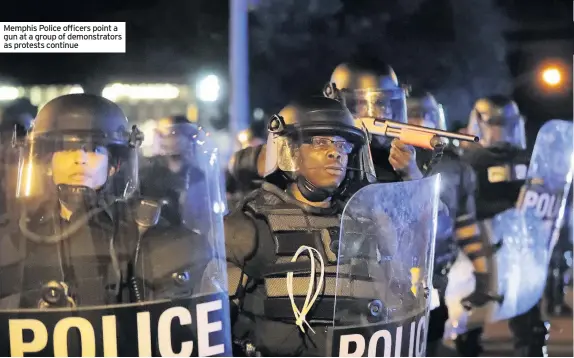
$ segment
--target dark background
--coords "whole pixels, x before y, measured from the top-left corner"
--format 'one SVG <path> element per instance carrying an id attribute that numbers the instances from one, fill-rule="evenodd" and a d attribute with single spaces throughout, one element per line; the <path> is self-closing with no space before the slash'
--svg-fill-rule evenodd
<path id="1" fill-rule="evenodd" d="M 572 119 L 572 1 L 562 0 L 250 0 L 250 83 L 251 109 L 259 107 L 270 113 L 277 110 L 294 95 L 318 93 L 338 63 L 355 58 L 368 58 L 377 63 L 388 62 L 394 67 L 402 81 L 432 91 L 445 106 L 451 123 L 466 122 L 473 100 L 480 96 L 498 92 L 512 94 L 528 119 L 528 132 L 532 137 L 543 122 L 552 118 Z M 25 84 L 81 83 L 88 88 L 95 83 L 103 84 L 127 78 L 145 81 L 184 77 L 191 82 L 196 74 L 206 69 L 227 73 L 229 0 L 97 0 L 44 2 L 21 0 L 5 2 L 0 12 L 0 21 L 127 21 L 127 52 L 123 54 L 0 54 L 0 81 Z M 537 71 L 545 61 L 562 64 L 566 81 L 561 88 L 549 90 L 541 85 Z"/>

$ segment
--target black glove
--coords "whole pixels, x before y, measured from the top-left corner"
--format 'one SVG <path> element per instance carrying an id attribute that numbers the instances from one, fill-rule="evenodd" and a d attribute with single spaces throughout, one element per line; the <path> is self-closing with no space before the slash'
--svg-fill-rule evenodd
<path id="1" fill-rule="evenodd" d="M 489 292 L 489 282 L 490 274 L 486 273 L 478 273 L 474 272 L 476 282 L 475 289 L 470 295 L 461 300 L 461 302 L 465 309 L 469 310 L 475 307 L 480 307 L 495 299 Z"/>

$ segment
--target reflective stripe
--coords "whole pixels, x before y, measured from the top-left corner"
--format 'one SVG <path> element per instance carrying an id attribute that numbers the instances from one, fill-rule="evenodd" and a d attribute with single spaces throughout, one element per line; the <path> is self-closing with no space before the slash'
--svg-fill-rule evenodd
<path id="1" fill-rule="evenodd" d="M 456 229 L 456 236 L 460 239 L 470 238 L 479 235 L 480 231 L 478 225 L 475 223 L 470 225 Z"/>

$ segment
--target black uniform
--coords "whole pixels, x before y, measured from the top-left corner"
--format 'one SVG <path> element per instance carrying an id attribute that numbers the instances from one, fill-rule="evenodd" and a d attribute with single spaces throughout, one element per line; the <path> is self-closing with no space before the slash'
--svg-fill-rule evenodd
<path id="1" fill-rule="evenodd" d="M 286 163 L 294 158 L 284 152 L 301 146 L 299 140 L 315 149 L 316 156 L 324 155 L 329 160 L 342 150 L 348 157 L 348 168 L 365 168 L 367 138 L 365 133 L 354 125 L 354 121 L 349 111 L 337 101 L 318 97 L 289 105 L 270 121 L 269 129 L 277 138 L 266 146 L 266 151 L 275 150 L 283 157 L 275 163 L 278 169 L 263 182 L 261 188 L 251 193 L 225 220 L 226 246 L 230 300 L 235 311 L 232 317 L 234 342 L 245 352 L 251 344 L 264 356 L 323 356 L 331 354 L 328 343 L 328 330 L 334 321 L 370 317 L 376 322 L 382 318 L 393 319 L 387 314 L 373 313 L 370 303 L 382 301 L 390 307 L 417 304 L 413 294 L 413 302 L 393 302 L 391 297 L 380 297 L 369 274 L 369 262 L 379 262 L 378 257 L 390 257 L 379 240 L 396 241 L 383 232 L 375 238 L 355 235 L 350 256 L 364 260 L 339 261 L 339 273 L 347 271 L 347 275 L 337 276 L 338 251 L 342 209 L 337 198 L 347 198 L 347 191 L 352 183 L 364 183 L 365 171 L 347 170 L 342 183 L 336 188 L 315 187 L 300 168 Z M 314 332 L 306 326 L 298 327 L 289 296 L 287 273 L 294 272 L 292 291 L 296 306 L 301 309 L 308 293 L 312 262 L 303 255 L 292 263 L 293 256 L 303 247 L 317 249 L 314 260 L 324 263 L 324 284 L 306 319 Z M 387 260 L 381 259 L 382 274 L 390 275 L 387 280 L 390 296 L 395 284 L 400 292 L 410 293 L 412 284 L 409 275 L 409 267 L 395 267 L 398 263 L 385 267 Z M 315 148 L 309 138 L 334 135 L 345 138 L 346 144 L 353 143 L 354 148 L 332 146 Z M 322 203 L 329 199 L 330 207 L 323 208 L 307 205 L 285 190 L 285 183 L 296 189 L 309 202 Z M 366 232 L 373 232 L 381 226 L 365 218 L 361 223 Z M 337 312 L 350 312 L 334 318 L 336 288 L 349 287 L 352 279 L 352 289 L 343 289 L 337 293 Z M 354 321 L 347 325 L 356 325 L 363 322 Z"/>
<path id="2" fill-rule="evenodd" d="M 95 307 L 94 313 L 103 307 L 112 310 L 125 308 L 116 305 L 162 299 L 189 298 L 195 290 L 200 291 L 205 268 L 214 255 L 204 236 L 196 234 L 182 223 L 170 223 L 162 217 L 159 204 L 151 200 L 136 200 L 134 173 L 137 169 L 136 149 L 141 142 L 141 133 L 135 127 L 129 130 L 125 116 L 116 104 L 99 96 L 76 94 L 59 97 L 46 104 L 37 116 L 32 131 L 23 141 L 21 161 L 37 158 L 19 174 L 18 183 L 28 184 L 23 197 L 13 198 L 8 204 L 22 206 L 18 217 L 13 217 L 3 226 L 0 241 L 0 309 L 15 312 L 28 308 L 43 321 L 58 314 L 82 317 L 83 312 L 70 311 L 76 308 Z M 84 352 L 79 334 L 69 333 L 67 353 L 76 356 Z M 120 342 L 119 354 L 137 355 L 137 344 L 127 344 Z M 133 326 L 126 322 L 121 336 L 134 336 Z M 11 313 L 3 311 L 2 327 L 6 328 Z M 15 348 L 10 344 L 0 345 L 0 353 Z M 52 308 L 68 308 L 52 314 Z M 50 175 L 43 165 L 51 165 Z M 96 166 L 106 159 L 107 166 Z M 80 175 L 81 180 L 71 180 Z M 89 181 L 97 176 L 99 181 Z M 8 334 L 5 328 L 0 333 Z"/>
<path id="3" fill-rule="evenodd" d="M 163 201 L 162 214 L 163 218 L 174 224 L 180 223 L 182 219 L 181 206 L 186 205 L 188 210 L 195 210 L 194 215 L 187 215 L 188 219 L 195 218 L 194 223 L 188 223 L 191 227 L 198 228 L 201 232 L 208 229 L 202 226 L 202 217 L 205 213 L 205 208 L 209 206 L 205 201 L 209 197 L 204 193 L 205 189 L 201 187 L 204 181 L 204 176 L 200 169 L 192 166 L 185 167 L 178 173 L 174 173 L 168 169 L 165 159 L 161 156 L 155 156 L 143 161 L 140 173 L 140 193 L 145 198 L 151 198 L 159 201 Z M 187 201 L 189 195 L 193 196 L 193 200 Z"/>
<path id="4" fill-rule="evenodd" d="M 456 229 L 476 223 L 474 192 L 476 187 L 476 178 L 474 172 L 470 166 L 462 160 L 452 147 L 447 147 L 443 152 L 441 159 L 430 168 L 429 174 L 441 173 L 441 192 L 440 199 L 448 209 L 448 215 L 440 215 L 437 230 L 437 235 L 435 245 L 435 256 L 433 278 L 433 287 L 439 291 L 440 306 L 432 310 L 430 314 L 427 350 L 427 355 L 431 356 L 435 354 L 434 349 L 437 348 L 433 344 L 441 341 L 444 334 L 445 323 L 448 319 L 448 311 L 444 298 L 448 280 L 448 274 L 452 265 L 457 257 L 461 243 L 456 240 L 455 233 Z M 431 161 L 431 152 L 417 150 L 417 160 L 421 168 Z"/>
<path id="5" fill-rule="evenodd" d="M 251 342 L 263 356 L 324 356 L 330 354 L 326 345 L 328 328 L 332 326 L 336 285 L 338 239 L 342 207 L 337 203 L 328 208 L 318 208 L 303 204 L 272 184 L 264 182 L 261 188 L 246 200 L 239 210 L 228 216 L 225 224 L 227 260 L 233 265 L 228 270 L 229 290 L 236 309 L 233 326 L 233 336 L 243 342 Z M 297 306 L 301 307 L 307 294 L 310 266 L 308 259 L 301 258 L 292 264 L 291 259 L 301 245 L 313 247 L 320 252 L 325 263 L 325 286 L 307 319 L 315 333 L 303 334 L 296 325 L 288 295 L 285 276 L 290 270 L 295 272 L 293 292 Z M 381 298 L 389 307 L 394 304 L 381 297 L 369 297 L 367 291 L 353 290 L 354 294 L 363 294 L 359 296 L 348 296 L 338 293 L 338 312 L 344 307 L 350 311 L 361 309 L 367 310 L 371 301 Z M 404 293 L 409 290 L 410 282 L 395 278 L 393 282 L 399 291 L 402 284 Z M 360 247 L 366 258 L 376 254 L 376 248 Z M 385 271 L 396 276 L 402 268 L 393 267 Z M 354 277 L 352 285 L 360 285 L 360 278 Z M 369 280 L 365 278 L 364 286 L 370 286 Z M 357 242 L 361 242 L 361 234 L 357 233 Z M 353 267 L 352 272 L 357 273 L 360 268 Z M 414 302 L 401 302 L 402 305 L 414 304 Z M 355 263 L 363 266 L 367 269 L 367 263 Z M 345 282 L 339 282 L 340 287 L 346 287 Z M 364 225 L 375 225 L 368 222 Z"/>
<path id="6" fill-rule="evenodd" d="M 98 210 L 88 217 L 85 212 L 73 214 L 69 221 L 62 219 L 59 214 L 59 209 L 52 205 L 45 205 L 35 213 L 18 222 L 9 224 L 6 229 L 12 231 L 11 235 L 4 236 L 0 242 L 2 255 L 0 262 L 0 273 L 2 285 L 0 289 L 0 308 L 38 308 L 42 300 L 42 290 L 46 283 L 52 281 L 73 283 L 69 293 L 77 305 L 93 305 L 111 304 L 122 301 L 120 287 L 123 279 L 127 277 L 127 263 L 130 257 L 130 249 L 134 249 L 137 230 L 134 222 L 118 219 L 113 206 L 106 210 Z"/>
<path id="7" fill-rule="evenodd" d="M 176 224 L 171 216 L 166 217 L 163 213 L 156 209 L 160 205 L 152 204 L 151 208 L 148 202 L 137 204 L 138 211 L 137 215 L 139 247 L 132 251 L 132 256 L 133 278 L 130 283 L 131 293 L 130 301 L 147 301 L 161 299 L 172 299 L 189 297 L 194 293 L 217 292 L 215 287 L 205 287 L 209 280 L 203 280 L 207 267 L 211 261 L 215 259 L 214 248 L 210 246 L 206 233 L 199 234 L 182 221 Z M 168 211 L 168 215 L 172 214 Z"/>
<path id="8" fill-rule="evenodd" d="M 390 148 L 386 147 L 371 145 L 371 152 L 375 171 L 377 178 L 377 182 L 384 183 L 397 182 L 402 181 L 402 177 L 394 170 L 388 160 L 390 152 Z"/>
<path id="9" fill-rule="evenodd" d="M 527 152 L 509 145 L 498 145 L 487 148 L 482 148 L 466 151 L 461 158 L 474 168 L 477 176 L 477 192 L 476 196 L 477 208 L 477 217 L 479 221 L 489 219 L 502 212 L 515 206 L 521 188 L 524 183 L 525 174 L 529 164 L 529 156 Z M 536 305 L 532 309 L 525 313 L 509 320 L 509 327 L 513 334 L 516 355 L 524 356 L 542 356 L 548 332 L 544 322 L 541 317 L 540 306 Z M 458 341 L 467 341 L 467 335 L 476 335 L 481 328 L 476 331 L 471 331 L 460 337 Z M 506 174 L 502 177 L 495 175 L 495 167 L 503 167 Z M 464 348 L 469 350 L 467 354 L 475 354 L 475 348 L 472 344 Z"/>

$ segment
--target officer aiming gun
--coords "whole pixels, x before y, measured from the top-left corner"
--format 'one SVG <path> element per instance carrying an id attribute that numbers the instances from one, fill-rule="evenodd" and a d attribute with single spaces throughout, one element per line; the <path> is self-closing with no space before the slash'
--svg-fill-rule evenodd
<path id="1" fill-rule="evenodd" d="M 479 142 L 479 137 L 475 136 L 445 131 L 412 124 L 407 124 L 396 122 L 390 120 L 370 117 L 362 117 L 357 120 L 369 133 L 398 139 L 407 144 L 417 147 L 433 150 L 439 149 L 445 146 L 443 138 L 451 140 L 455 139 L 460 141 Z"/>

